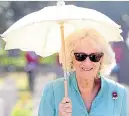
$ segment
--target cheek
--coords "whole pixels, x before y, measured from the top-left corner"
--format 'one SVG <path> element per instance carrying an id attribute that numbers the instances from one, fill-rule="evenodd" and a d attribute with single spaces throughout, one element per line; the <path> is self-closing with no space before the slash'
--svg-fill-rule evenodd
<path id="1" fill-rule="evenodd" d="M 75 57 L 74 59 L 73 57 L 73 66 L 74 68 L 78 68 L 80 66 L 81 62 L 76 61 Z"/>
<path id="2" fill-rule="evenodd" d="M 99 63 L 95 63 L 93 64 L 94 68 L 94 69 L 98 71 L 100 67 L 100 61 Z"/>

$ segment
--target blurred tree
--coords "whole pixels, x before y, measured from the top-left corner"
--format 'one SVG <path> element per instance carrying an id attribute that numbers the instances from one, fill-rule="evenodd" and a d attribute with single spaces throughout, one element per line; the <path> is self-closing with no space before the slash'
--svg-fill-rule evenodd
<path id="1" fill-rule="evenodd" d="M 32 116 L 32 101 L 30 93 L 27 91 L 26 92 L 22 92 L 19 94 L 19 98 L 20 98 L 17 102 L 13 109 L 11 113 L 11 116 Z"/>
<path id="2" fill-rule="evenodd" d="M 7 17 L 6 13 L 7 15 L 8 11 L 10 6 L 10 2 L 6 2 L 2 1 L 4 2 L 0 2 L 0 18 L 1 16 L 0 21 L 0 32 L 2 32 L 7 28 L 8 28 L 6 25 L 7 21 L 9 17 Z"/>

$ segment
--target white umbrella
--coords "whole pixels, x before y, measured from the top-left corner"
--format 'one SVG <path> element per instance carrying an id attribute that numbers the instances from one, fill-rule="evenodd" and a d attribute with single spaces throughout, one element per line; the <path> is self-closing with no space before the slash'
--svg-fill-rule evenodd
<path id="1" fill-rule="evenodd" d="M 65 53 L 64 38 L 77 29 L 88 28 L 93 28 L 100 32 L 103 37 L 108 41 L 106 42 L 113 41 L 119 41 L 123 40 L 121 34 L 120 36 L 121 31 L 120 26 L 103 14 L 95 10 L 86 8 L 79 7 L 72 5 L 65 5 L 64 2 L 60 1 L 57 6 L 49 6 L 42 9 L 36 12 L 30 14 L 24 17 L 15 23 L 6 31 L 1 35 L 2 39 L 5 40 L 6 44 L 5 48 L 6 50 L 13 49 L 20 49 L 24 51 L 33 51 L 39 55 L 45 57 L 50 55 L 59 51 L 62 43 L 64 55 L 65 58 Z M 65 80 L 65 87 L 66 89 L 65 94 L 67 97 L 67 83 Z M 67 67 L 65 67 L 65 78 L 66 80 Z"/>

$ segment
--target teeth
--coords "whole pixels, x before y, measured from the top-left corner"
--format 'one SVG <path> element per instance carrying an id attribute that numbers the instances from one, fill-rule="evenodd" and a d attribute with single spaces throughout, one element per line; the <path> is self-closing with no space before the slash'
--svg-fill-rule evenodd
<path id="1" fill-rule="evenodd" d="M 81 68 L 86 71 L 90 71 L 92 68 L 91 69 Z"/>

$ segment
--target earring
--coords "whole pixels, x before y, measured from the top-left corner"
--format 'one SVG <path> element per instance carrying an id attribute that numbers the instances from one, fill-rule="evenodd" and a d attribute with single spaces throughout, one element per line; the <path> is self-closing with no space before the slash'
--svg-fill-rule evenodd
<path id="1" fill-rule="evenodd" d="M 98 72 L 98 73 L 99 78 L 101 74 L 100 71 L 102 67 L 102 64 L 100 63 L 99 71 Z"/>
<path id="2" fill-rule="evenodd" d="M 98 72 L 98 76 L 100 77 L 100 72 Z"/>
<path id="3" fill-rule="evenodd" d="M 99 71 L 97 75 L 95 78 L 95 79 L 99 79 L 101 74 L 100 73 Z"/>

